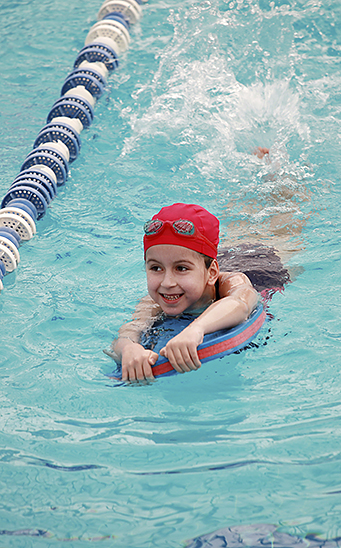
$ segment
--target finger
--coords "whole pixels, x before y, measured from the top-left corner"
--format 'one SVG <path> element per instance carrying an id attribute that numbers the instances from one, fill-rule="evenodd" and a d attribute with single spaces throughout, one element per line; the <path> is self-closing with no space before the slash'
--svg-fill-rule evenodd
<path id="1" fill-rule="evenodd" d="M 127 382 L 129 377 L 128 375 L 128 371 L 126 367 L 122 366 L 122 381 L 126 382 L 126 380 Z"/>
<path id="2" fill-rule="evenodd" d="M 136 368 L 136 377 L 137 381 L 144 381 L 146 377 L 145 376 L 145 371 L 147 372 L 151 372 L 151 368 L 146 359 L 142 364 L 139 364 Z"/>
<path id="3" fill-rule="evenodd" d="M 189 366 L 187 365 L 186 360 L 179 349 L 175 349 L 177 350 L 168 350 L 168 359 L 172 366 L 175 370 L 181 373 L 189 372 L 191 370 Z"/>
<path id="4" fill-rule="evenodd" d="M 167 358 L 167 351 L 166 347 L 162 348 L 160 351 L 160 355 Z"/>
<path id="5" fill-rule="evenodd" d="M 155 365 L 156 362 L 158 358 L 158 354 L 152 351 L 151 350 L 149 357 L 148 356 L 148 361 L 150 365 Z"/>
<path id="6" fill-rule="evenodd" d="M 168 356 L 168 360 L 172 367 L 179 373 L 183 373 L 185 372 L 182 368 L 177 362 L 176 360 L 171 353 Z"/>
<path id="7" fill-rule="evenodd" d="M 197 349 L 195 344 L 194 346 L 190 346 L 185 348 L 182 352 L 182 356 L 183 360 L 187 367 L 191 370 L 197 370 L 200 365 L 201 365 L 199 359 L 197 355 Z"/>
<path id="8" fill-rule="evenodd" d="M 122 381 L 129 382 L 135 382 L 136 380 L 136 374 L 135 369 L 128 370 L 127 368 L 123 368 L 122 366 Z"/>
<path id="9" fill-rule="evenodd" d="M 170 363 L 175 370 L 180 373 L 188 372 L 191 370 L 196 369 L 190 356 L 186 350 L 184 356 L 181 349 L 177 349 L 173 350 L 169 344 L 160 350 L 160 354 L 168 359 Z"/>
<path id="10" fill-rule="evenodd" d="M 153 375 L 151 366 L 147 361 L 143 366 L 143 370 L 144 380 L 151 381 L 155 380 L 154 376 Z"/>
<path id="11" fill-rule="evenodd" d="M 152 366 L 156 363 L 159 356 L 159 355 L 154 352 L 152 354 L 154 355 L 150 356 L 149 355 L 148 363 L 148 367 L 144 372 L 145 378 L 148 380 L 146 381 L 154 382 L 155 380 L 155 378 L 153 374 L 153 370 Z"/>
<path id="12" fill-rule="evenodd" d="M 196 346 L 192 348 L 191 347 L 189 351 L 192 362 L 195 367 L 195 369 L 197 369 L 201 367 L 201 363 L 197 352 L 197 348 Z"/>
<path id="13" fill-rule="evenodd" d="M 176 360 L 178 365 L 186 372 L 193 370 L 197 370 L 200 365 L 200 361 L 197 354 L 197 349 L 196 345 L 191 345 L 188 347 L 176 349 L 173 353 L 174 357 Z"/>
<path id="14" fill-rule="evenodd" d="M 195 361 L 192 357 L 192 356 L 188 350 L 187 348 L 185 352 L 183 352 L 183 359 L 185 364 L 189 369 L 190 370 L 194 371 L 197 370 L 198 367 Z"/>

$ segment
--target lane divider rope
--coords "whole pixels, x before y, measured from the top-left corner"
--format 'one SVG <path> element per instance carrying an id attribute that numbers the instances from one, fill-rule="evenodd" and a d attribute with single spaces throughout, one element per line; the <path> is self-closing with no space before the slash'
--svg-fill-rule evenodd
<path id="1" fill-rule="evenodd" d="M 98 13 L 96 22 L 90 29 L 86 37 L 84 46 L 78 53 L 72 70 L 63 83 L 60 98 L 56 100 L 47 116 L 46 124 L 40 131 L 34 142 L 33 149 L 25 158 L 19 172 L 1 202 L 0 215 L 0 292 L 3 288 L 3 277 L 16 269 L 20 261 L 19 248 L 21 242 L 30 240 L 36 233 L 36 222 L 42 218 L 53 199 L 57 196 L 58 187 L 64 185 L 68 177 L 70 163 L 77 159 L 81 148 L 80 133 L 92 124 L 96 102 L 101 97 L 107 84 L 108 75 L 119 66 L 119 56 L 127 50 L 131 41 L 129 32 L 130 26 L 139 21 L 142 15 L 142 4 L 148 0 L 105 0 Z"/>

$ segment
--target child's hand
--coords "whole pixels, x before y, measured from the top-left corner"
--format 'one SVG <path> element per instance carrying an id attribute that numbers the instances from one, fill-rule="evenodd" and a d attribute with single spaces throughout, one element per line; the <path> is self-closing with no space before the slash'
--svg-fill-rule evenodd
<path id="1" fill-rule="evenodd" d="M 168 360 L 172 366 L 177 372 L 182 373 L 188 372 L 192 370 L 196 370 L 202 366 L 197 353 L 197 347 L 202 343 L 204 335 L 203 330 L 193 324 L 184 329 L 183 331 L 169 341 L 164 348 L 160 350 L 160 354 L 168 359 Z"/>
<path id="2" fill-rule="evenodd" d="M 146 350 L 144 347 L 137 343 L 132 343 L 126 345 L 122 351 L 122 381 L 136 382 L 141 381 L 151 381 L 155 380 L 153 375 L 151 366 L 155 364 L 159 355 L 151 350 Z"/>

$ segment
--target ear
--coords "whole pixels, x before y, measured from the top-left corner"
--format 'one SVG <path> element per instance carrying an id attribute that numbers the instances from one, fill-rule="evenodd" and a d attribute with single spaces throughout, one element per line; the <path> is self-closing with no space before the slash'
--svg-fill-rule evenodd
<path id="1" fill-rule="evenodd" d="M 219 276 L 220 270 L 219 272 L 219 267 L 218 263 L 216 259 L 214 259 L 211 264 L 208 270 L 208 278 L 207 285 L 212 286 L 215 284 Z"/>

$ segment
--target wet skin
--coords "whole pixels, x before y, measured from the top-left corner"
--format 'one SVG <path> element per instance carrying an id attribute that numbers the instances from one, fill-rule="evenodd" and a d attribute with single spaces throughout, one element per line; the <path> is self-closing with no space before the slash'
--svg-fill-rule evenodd
<path id="1" fill-rule="evenodd" d="M 157 245 L 148 249 L 146 255 L 146 268 L 148 291 L 153 300 L 160 306 L 165 314 L 173 316 L 179 315 L 185 311 L 191 312 L 201 309 L 209 304 L 215 296 L 214 284 L 217 278 L 217 271 L 213 269 L 206 269 L 204 258 L 194 251 L 181 246 L 167 245 Z"/>

